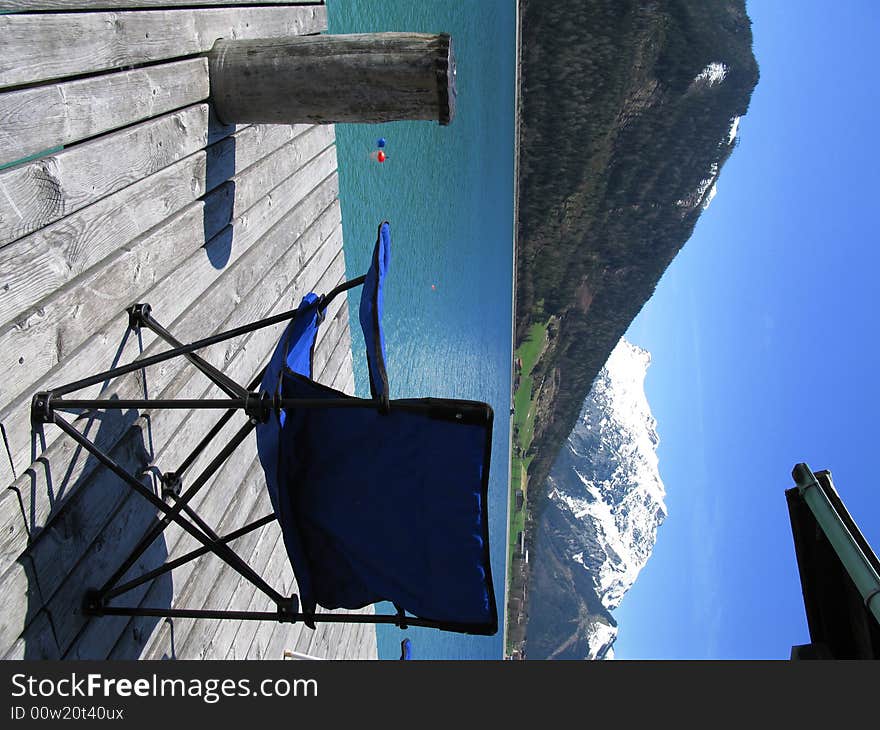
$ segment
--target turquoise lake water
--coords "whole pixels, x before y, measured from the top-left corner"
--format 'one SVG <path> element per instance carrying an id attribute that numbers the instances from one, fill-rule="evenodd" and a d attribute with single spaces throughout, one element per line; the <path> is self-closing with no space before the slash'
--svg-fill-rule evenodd
<path id="1" fill-rule="evenodd" d="M 408 31 L 451 34 L 457 60 L 457 113 L 449 127 L 432 122 L 397 122 L 380 125 L 340 125 L 336 127 L 347 276 L 354 277 L 367 270 L 379 222 L 388 219 L 392 230 L 392 258 L 385 303 L 387 365 L 392 397 L 425 396 L 474 399 L 489 402 L 495 411 L 489 498 L 492 568 L 499 618 L 503 621 L 511 388 L 511 326 L 514 159 L 515 0 L 327 0 L 331 33 Z M 414 659 L 500 659 L 503 655 L 502 629 L 493 637 L 476 637 L 432 630 L 378 627 L 379 658 L 398 659 L 401 639 L 411 638 Z M 357 292 L 350 297 L 357 395 L 370 397 L 362 341 L 357 321 Z M 380 164 L 369 158 L 381 136 L 387 140 L 387 162 Z"/>

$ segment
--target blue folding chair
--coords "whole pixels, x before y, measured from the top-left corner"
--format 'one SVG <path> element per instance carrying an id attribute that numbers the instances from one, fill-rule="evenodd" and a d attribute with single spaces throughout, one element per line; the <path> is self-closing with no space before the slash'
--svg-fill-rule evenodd
<path id="1" fill-rule="evenodd" d="M 390 226 L 381 223 L 369 271 L 320 297 L 310 292 L 297 309 L 183 346 L 153 318 L 149 305 L 139 303 L 130 309 L 132 327 L 147 327 L 172 345 L 173 349 L 34 396 L 32 410 L 35 423 L 55 423 L 158 509 L 159 517 L 108 582 L 86 594 L 83 610 L 92 615 L 110 615 L 302 621 L 312 629 L 318 621 L 384 623 L 487 635 L 497 633 L 498 621 L 490 565 L 487 495 L 493 420 L 492 408 L 483 402 L 430 398 L 390 399 L 382 320 L 385 281 L 390 261 Z M 177 469 L 163 473 L 164 499 L 158 497 L 71 426 L 59 413 L 64 410 L 150 408 L 227 408 L 225 415 Z M 208 552 L 216 554 L 271 598 L 277 610 L 257 612 L 116 605 L 114 598 Z M 219 535 L 187 505 L 253 429 L 274 512 L 227 535 Z M 312 380 L 312 361 L 318 329 L 330 302 L 337 294 L 362 284 L 359 318 L 365 337 L 371 399 L 354 398 Z M 70 392 L 179 356 L 185 356 L 230 397 L 208 401 L 160 400 L 66 400 Z M 265 370 L 245 389 L 194 353 L 200 348 L 286 320 L 290 320 Z M 228 543 L 274 520 L 279 520 L 299 595 L 283 596 L 256 573 Z M 121 579 L 170 522 L 176 522 L 203 545 L 198 549 L 121 584 Z M 243 410 L 249 419 L 204 471 L 184 490 L 183 477 L 196 457 L 234 414 Z M 382 601 L 394 603 L 396 615 L 333 613 L 333 609 L 356 609 Z"/>

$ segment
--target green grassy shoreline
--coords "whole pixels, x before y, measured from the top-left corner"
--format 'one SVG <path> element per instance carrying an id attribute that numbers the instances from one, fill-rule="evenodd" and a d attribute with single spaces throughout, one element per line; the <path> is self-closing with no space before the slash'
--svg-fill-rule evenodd
<path id="1" fill-rule="evenodd" d="M 508 558 L 508 596 L 514 596 L 516 584 L 521 582 L 522 568 L 518 537 L 525 529 L 529 510 L 528 487 L 528 469 L 533 457 L 528 454 L 534 432 L 533 385 L 532 371 L 543 351 L 546 343 L 547 323 L 539 323 L 532 326 L 520 347 L 514 352 L 516 385 L 513 398 L 514 410 L 512 426 L 511 473 L 509 499 Z M 519 623 L 519 617 L 514 616 L 509 602 L 507 608 L 508 625 L 512 622 Z M 517 490 L 522 490 L 523 505 L 517 510 Z M 514 647 L 514 641 L 508 640 L 506 650 L 508 655 Z"/>

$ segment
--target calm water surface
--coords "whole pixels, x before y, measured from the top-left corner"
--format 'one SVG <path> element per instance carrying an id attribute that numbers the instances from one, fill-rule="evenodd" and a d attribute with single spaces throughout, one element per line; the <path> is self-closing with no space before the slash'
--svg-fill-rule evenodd
<path id="1" fill-rule="evenodd" d="M 385 303 L 388 372 L 392 397 L 425 396 L 474 399 L 489 402 L 495 411 L 489 505 L 492 568 L 499 614 L 503 612 L 509 449 L 509 416 L 511 385 L 511 330 L 514 139 L 515 10 L 514 0 L 327 0 L 331 33 L 409 31 L 451 34 L 457 62 L 458 99 L 455 120 L 445 128 L 434 122 L 397 122 L 380 125 L 340 125 L 336 126 L 347 275 L 352 278 L 367 270 L 378 224 L 386 218 L 392 225 L 392 258 Z M 431 630 L 378 627 L 379 658 L 398 659 L 402 637 L 411 638 L 414 659 L 501 659 L 503 652 L 501 628 L 494 637 L 475 637 Z M 357 289 L 350 298 L 357 395 L 370 396 L 361 334 L 357 323 Z M 379 137 L 387 139 L 387 161 L 381 165 L 370 158 Z"/>

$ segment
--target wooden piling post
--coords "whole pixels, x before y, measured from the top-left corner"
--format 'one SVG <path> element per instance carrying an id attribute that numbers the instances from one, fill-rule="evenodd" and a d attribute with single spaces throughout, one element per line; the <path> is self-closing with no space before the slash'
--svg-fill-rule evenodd
<path id="1" fill-rule="evenodd" d="M 449 34 L 388 33 L 302 36 L 277 39 L 237 40 L 219 39 L 208 55 L 212 101 L 220 119 L 227 123 L 284 123 L 384 122 L 402 120 L 435 120 L 444 125 L 449 124 L 454 116 L 456 93 L 454 55 Z"/>

